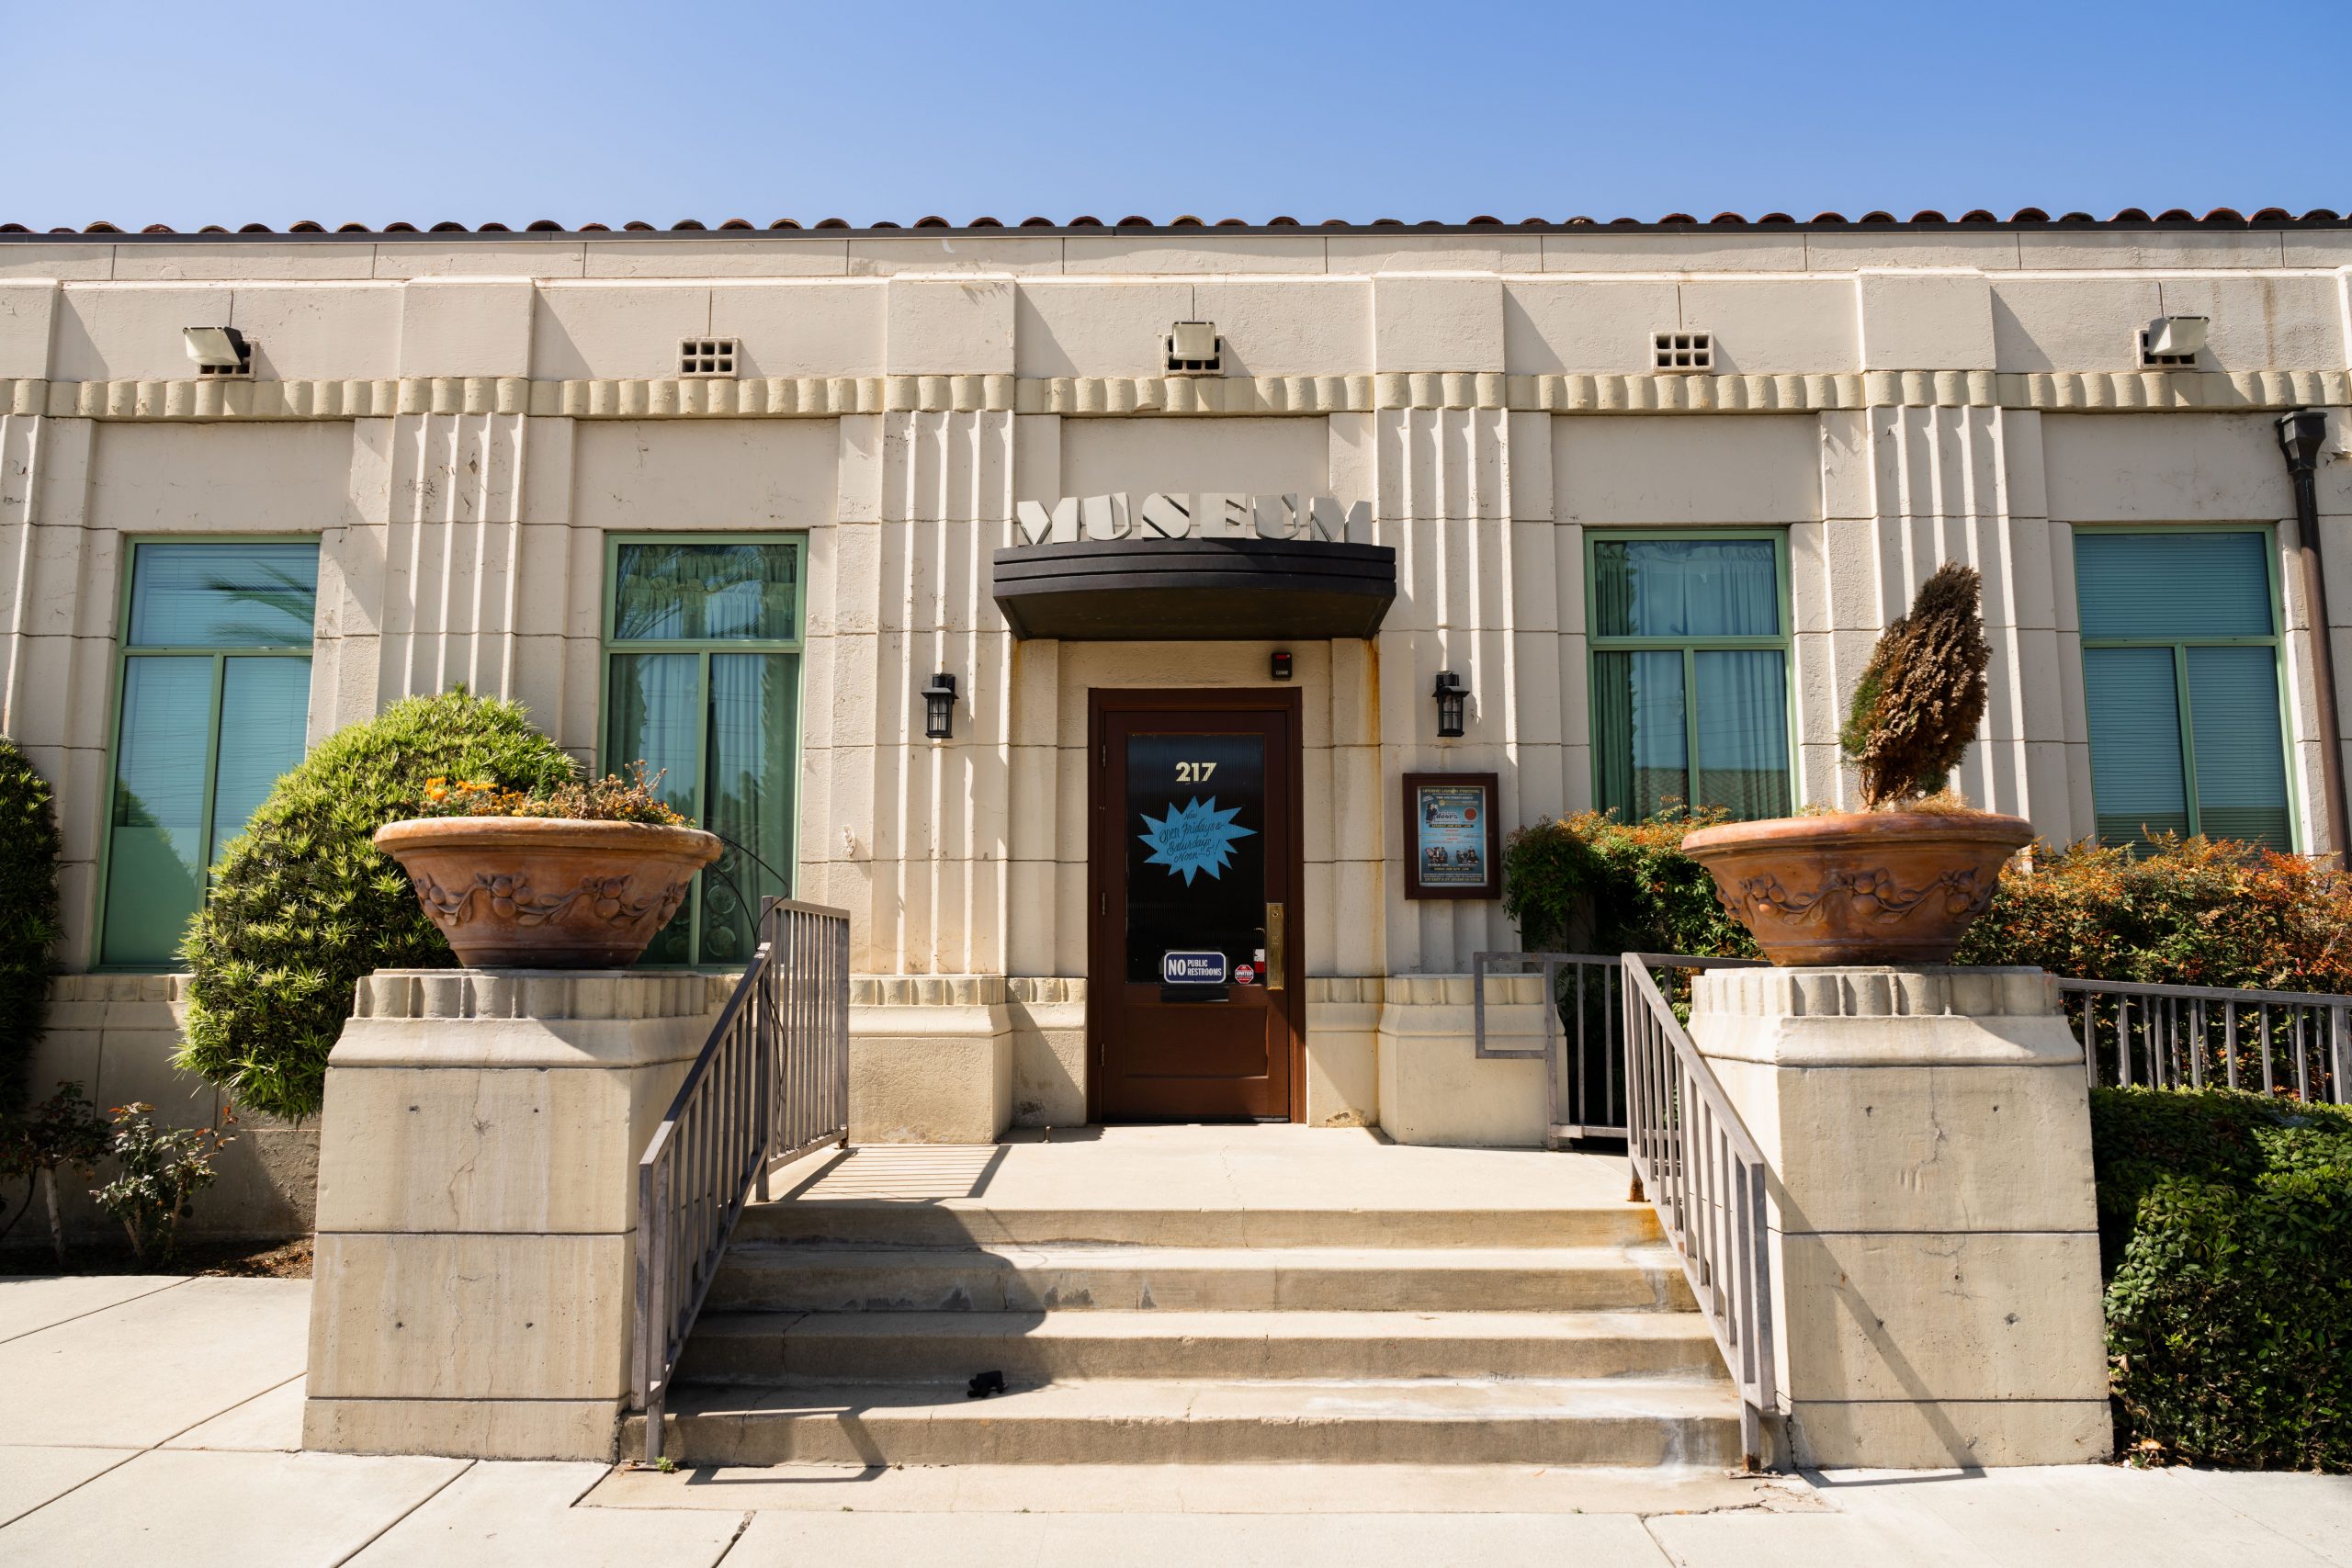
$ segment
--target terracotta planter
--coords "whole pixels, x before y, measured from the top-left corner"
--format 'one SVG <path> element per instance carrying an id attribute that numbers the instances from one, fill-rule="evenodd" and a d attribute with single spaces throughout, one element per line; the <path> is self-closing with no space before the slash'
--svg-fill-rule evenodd
<path id="1" fill-rule="evenodd" d="M 1837 814 L 1728 824 L 1694 831 L 1681 847 L 1712 872 L 1725 908 L 1751 931 L 1769 961 L 1781 966 L 1850 964 L 1921 965 L 1949 964 L 1967 929 L 1987 906 L 2005 862 L 2033 837 L 2030 822 L 2009 815 L 1894 812 Z"/>
<path id="2" fill-rule="evenodd" d="M 719 857 L 718 838 L 699 829 L 617 822 L 484 817 L 402 820 L 379 828 L 373 840 L 408 872 L 423 907 L 467 967 L 618 968 L 629 966 L 676 912 L 696 872 Z"/>

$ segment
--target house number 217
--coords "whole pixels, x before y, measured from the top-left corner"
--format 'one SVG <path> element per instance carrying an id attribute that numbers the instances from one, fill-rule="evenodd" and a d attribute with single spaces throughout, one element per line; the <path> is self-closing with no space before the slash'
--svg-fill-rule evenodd
<path id="1" fill-rule="evenodd" d="M 1196 784 L 1207 782 L 1218 764 L 1215 761 L 1181 761 L 1176 763 L 1178 784 Z"/>

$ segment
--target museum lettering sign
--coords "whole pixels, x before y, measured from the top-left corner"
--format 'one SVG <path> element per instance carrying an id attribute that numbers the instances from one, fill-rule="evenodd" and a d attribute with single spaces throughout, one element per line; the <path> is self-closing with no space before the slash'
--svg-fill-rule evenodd
<path id="1" fill-rule="evenodd" d="M 1367 502 L 1344 505 L 1333 497 L 1289 493 L 1261 495 L 1223 492 L 1154 492 L 1136 497 L 1125 492 L 1059 499 L 1049 504 L 1033 501 L 1015 503 L 1016 546 L 1157 539 L 1242 538 L 1370 543 L 1373 513 Z"/>
<path id="2" fill-rule="evenodd" d="M 1155 491 L 1137 495 L 1125 492 L 1016 503 L 1012 545 L 993 554 L 994 598 L 1017 637 L 1087 640 L 1305 640 L 1374 636 L 1396 593 L 1395 551 L 1372 542 L 1371 505 L 1311 495 Z"/>

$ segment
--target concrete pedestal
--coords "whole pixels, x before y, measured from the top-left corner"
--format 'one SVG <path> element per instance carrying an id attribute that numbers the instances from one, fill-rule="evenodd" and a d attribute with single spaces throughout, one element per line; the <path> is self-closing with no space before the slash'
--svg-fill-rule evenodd
<path id="1" fill-rule="evenodd" d="M 1384 1001 L 1384 979 L 1379 976 L 1309 977 L 1305 984 L 1306 1122 L 1311 1127 L 1374 1126 L 1379 1124 L 1379 1028 Z"/>
<path id="2" fill-rule="evenodd" d="M 850 1134 L 853 1143 L 989 1144 L 1006 1130 L 1013 1117 L 1014 1039 L 1005 976 L 993 975 L 857 976 L 853 980 L 850 1021 Z"/>
<path id="3" fill-rule="evenodd" d="M 1541 1056 L 1525 1059 L 1481 1059 L 1476 1055 L 1473 976 L 1466 975 L 1389 976 L 1378 1024 L 1378 1113 L 1381 1129 L 1399 1144 L 1501 1147 L 1543 1147 L 1548 1133 L 1547 1078 Z M 1540 1052 L 1545 1038 L 1540 976 L 1488 976 L 1486 1034 L 1490 1048 Z"/>
<path id="4" fill-rule="evenodd" d="M 1780 1380 L 1798 1461 L 1822 1466 L 1927 1467 L 2041 1464 L 2104 1460 L 2111 1450 L 2087 1100 L 2080 1048 L 2061 1015 L 2055 981 L 2036 968 L 1718 970 L 1697 976 L 1690 1030 L 1773 1169 L 1770 1222 Z"/>
<path id="5" fill-rule="evenodd" d="M 1012 1031 L 1012 1123 L 1026 1127 L 1072 1127 L 1086 1122 L 1087 1035 L 1087 981 L 1081 976 L 1019 976 L 1004 980 Z"/>
<path id="6" fill-rule="evenodd" d="M 357 1009 L 330 1056 L 323 1111 L 304 1442 L 309 1449 L 512 1458 L 610 1459 L 628 1387 L 633 1294 L 636 1162 L 705 1039 L 732 980 L 722 976 L 616 972 L 382 971 L 360 982 Z"/>

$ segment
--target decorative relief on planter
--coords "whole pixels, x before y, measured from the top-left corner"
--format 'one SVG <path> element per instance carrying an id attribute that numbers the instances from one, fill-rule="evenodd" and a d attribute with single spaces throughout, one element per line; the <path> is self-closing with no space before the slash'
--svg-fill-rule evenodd
<path id="1" fill-rule="evenodd" d="M 1690 833 L 1681 847 L 1712 872 L 1724 908 L 1750 931 L 1768 960 L 1781 966 L 1854 964 L 1940 964 L 1950 962 L 1969 925 L 1986 909 L 2006 861 L 2032 838 L 2031 826 L 2022 818 L 1990 813 L 1883 811 L 1837 814 L 1722 825 Z"/>
<path id="2" fill-rule="evenodd" d="M 1850 918 L 1883 925 L 1895 925 L 1939 897 L 1945 915 L 1971 919 L 1984 912 L 1997 884 L 1997 874 L 1984 877 L 1976 867 L 1949 869 L 1924 886 L 1905 890 L 1890 870 L 1881 867 L 1858 872 L 1836 871 L 1812 894 L 1792 895 L 1778 876 L 1768 874 L 1742 880 L 1737 899 L 1724 892 L 1725 908 L 1743 919 L 1747 910 L 1771 911 L 1789 925 L 1828 924 L 1841 905 L 1850 906 Z"/>
<path id="3" fill-rule="evenodd" d="M 554 818 L 446 818 L 392 823 L 379 830 L 374 840 L 407 870 L 422 905 L 468 968 L 621 968 L 634 964 L 655 935 L 676 914 L 696 873 L 718 858 L 721 845 L 714 835 L 692 829 Z"/>
<path id="4" fill-rule="evenodd" d="M 488 918 L 510 919 L 526 928 L 561 919 L 587 899 L 586 912 L 600 920 L 628 925 L 652 915 L 656 931 L 673 916 L 691 885 L 689 877 L 671 880 L 650 897 L 631 897 L 633 876 L 585 877 L 567 892 L 542 896 L 523 877 L 476 872 L 471 884 L 453 891 L 435 880 L 430 873 L 417 873 L 413 879 L 421 903 L 445 930 L 456 927 L 481 913 Z M 477 906 L 475 894 L 487 895 Z"/>

